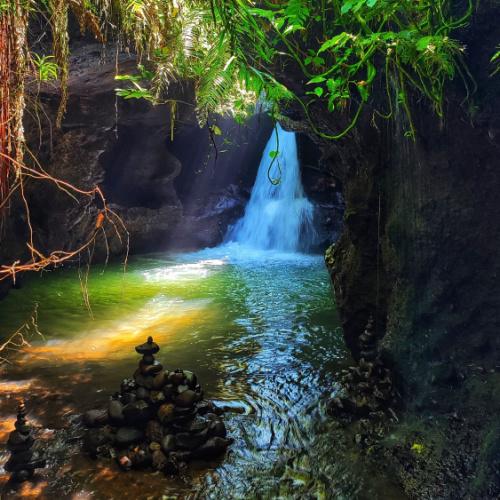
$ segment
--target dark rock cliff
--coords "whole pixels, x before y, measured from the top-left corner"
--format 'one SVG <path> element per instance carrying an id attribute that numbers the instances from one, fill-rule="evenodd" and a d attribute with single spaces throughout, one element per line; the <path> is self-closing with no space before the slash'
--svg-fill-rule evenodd
<path id="1" fill-rule="evenodd" d="M 61 130 L 55 130 L 53 123 L 59 100 L 58 87 L 49 85 L 30 91 L 39 98 L 40 107 L 29 106 L 25 124 L 28 147 L 50 174 L 87 191 L 100 185 L 110 207 L 120 215 L 129 232 L 131 252 L 146 252 L 170 249 L 193 249 L 216 245 L 221 242 L 228 226 L 241 216 L 252 186 L 263 149 L 271 133 L 272 125 L 266 115 L 255 116 L 248 124 L 241 126 L 228 119 L 213 117 L 223 134 L 212 139 L 207 128 L 199 128 L 194 111 L 192 89 L 186 84 L 173 89 L 173 95 L 189 104 L 179 105 L 175 120 L 174 141 L 170 136 L 170 106 L 154 106 L 143 101 L 127 100 L 115 97 L 115 53 L 103 54 L 100 46 L 83 41 L 75 44 L 72 57 L 68 107 Z M 69 250 L 78 248 L 92 232 L 99 207 L 90 200 L 77 203 L 45 180 L 26 184 L 36 245 L 45 255 L 56 249 Z M 27 229 L 23 205 L 14 200 L 0 246 L 0 262 L 4 263 L 27 256 Z M 131 56 L 121 55 L 118 61 L 120 72 L 132 72 L 136 64 Z M 123 256 L 124 247 L 110 234 L 111 252 Z M 103 248 L 97 248 L 96 259 L 102 258 Z M 218 147 L 216 156 L 213 140 Z"/>
<path id="2" fill-rule="evenodd" d="M 340 141 L 328 142 L 308 132 L 323 150 L 322 162 L 341 186 L 345 202 L 344 230 L 339 242 L 326 253 L 343 325 L 346 342 L 355 357 L 359 355 L 359 338 L 370 316 L 375 318 L 380 347 L 399 380 L 406 417 L 395 434 L 400 440 L 388 453 L 410 496 L 425 498 L 496 498 L 500 491 L 500 432 L 498 418 L 500 407 L 500 361 L 499 354 L 500 292 L 499 271 L 500 225 L 500 176 L 498 170 L 500 147 L 500 78 L 489 76 L 492 70 L 489 59 L 500 38 L 498 2 L 481 3 L 469 27 L 458 34 L 467 46 L 465 59 L 478 86 L 477 92 L 466 101 L 464 87 L 458 81 L 448 85 L 445 118 L 441 122 L 428 106 L 416 100 L 412 104 L 418 135 L 415 143 L 404 137 L 404 119 L 399 116 L 390 124 L 366 114 L 354 131 Z M 336 116 L 334 121 L 319 105 L 310 109 L 316 123 L 326 131 L 337 132 L 342 119 Z M 411 461 L 400 460 L 401 444 L 422 441 L 427 449 L 425 458 L 413 457 Z M 309 128 L 299 109 L 290 109 L 288 127 L 303 131 Z"/>

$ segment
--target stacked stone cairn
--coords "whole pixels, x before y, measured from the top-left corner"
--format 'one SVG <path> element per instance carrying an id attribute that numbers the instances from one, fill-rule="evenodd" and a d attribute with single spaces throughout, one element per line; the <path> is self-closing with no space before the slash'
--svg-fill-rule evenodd
<path id="1" fill-rule="evenodd" d="M 382 361 L 377 347 L 378 341 L 375 331 L 373 318 L 369 318 L 365 331 L 359 336 L 360 356 L 358 364 L 342 371 L 342 379 L 346 395 L 334 398 L 329 405 L 329 413 L 334 416 L 346 419 L 357 418 L 365 418 L 382 419 L 388 412 L 391 417 L 395 415 L 391 407 L 397 398 L 397 393 L 393 385 L 391 373 Z"/>
<path id="2" fill-rule="evenodd" d="M 15 424 L 15 430 L 10 433 L 6 448 L 12 453 L 5 466 L 5 470 L 12 473 L 11 480 L 18 482 L 23 482 L 33 477 L 35 469 L 45 467 L 46 462 L 40 452 L 34 449 L 35 441 L 33 431 L 26 418 L 26 410 L 24 401 L 20 401 L 17 417 Z"/>
<path id="3" fill-rule="evenodd" d="M 84 416 L 84 422 L 88 429 L 84 442 L 86 450 L 95 457 L 115 457 L 122 469 L 151 467 L 168 475 L 174 475 L 180 473 L 191 459 L 212 459 L 222 454 L 233 441 L 226 438 L 226 428 L 220 417 L 222 411 L 211 402 L 203 400 L 203 393 L 194 372 L 177 369 L 173 371 L 166 370 L 154 357 L 160 349 L 150 336 L 145 343 L 136 347 L 135 351 L 143 356 L 132 379 L 123 379 L 121 386 L 121 390 L 111 398 L 107 409 L 88 411 Z"/>

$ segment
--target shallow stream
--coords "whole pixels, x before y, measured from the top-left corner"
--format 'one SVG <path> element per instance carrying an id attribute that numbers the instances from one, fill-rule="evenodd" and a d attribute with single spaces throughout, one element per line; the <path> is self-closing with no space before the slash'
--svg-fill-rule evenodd
<path id="1" fill-rule="evenodd" d="M 321 256 L 246 250 L 235 243 L 220 248 L 191 254 L 142 256 L 130 260 L 126 274 L 119 264 L 92 267 L 87 285 L 91 310 L 85 306 L 77 270 L 56 271 L 30 278 L 21 289 L 13 290 L 0 305 L 0 336 L 4 339 L 30 318 L 36 306 L 38 332 L 31 326 L 30 346 L 21 354 L 13 354 L 0 382 L 1 441 L 5 441 L 14 419 L 16 397 L 25 396 L 32 421 L 44 429 L 51 465 L 34 485 L 25 484 L 19 494 L 24 498 L 57 495 L 61 498 L 385 498 L 400 498 L 385 481 L 357 468 L 355 456 L 340 449 L 338 430 L 324 412 L 324 402 L 335 390 L 335 373 L 349 362 L 344 346 L 327 273 Z M 174 480 L 147 472 L 121 473 L 112 461 L 101 463 L 86 457 L 80 450 L 74 415 L 103 404 L 119 387 L 122 379 L 131 376 L 139 359 L 133 348 L 151 335 L 161 347 L 158 359 L 169 369 L 181 368 L 195 370 L 207 397 L 239 410 L 225 415 L 229 433 L 236 440 L 226 457 L 215 463 L 195 465 L 186 481 Z M 7 455 L 2 447 L 0 457 L 4 461 Z"/>

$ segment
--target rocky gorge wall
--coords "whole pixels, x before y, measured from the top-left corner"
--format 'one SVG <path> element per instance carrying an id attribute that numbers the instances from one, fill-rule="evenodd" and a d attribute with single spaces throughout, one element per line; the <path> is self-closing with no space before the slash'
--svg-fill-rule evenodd
<path id="1" fill-rule="evenodd" d="M 462 83 L 456 80 L 448 88 L 444 120 L 439 120 L 425 103 L 415 100 L 412 105 L 418 136 L 415 143 L 404 137 L 405 123 L 401 114 L 392 122 L 384 122 L 367 112 L 354 131 L 340 141 L 325 141 L 309 130 L 309 134 L 323 149 L 322 161 L 341 184 L 345 203 L 344 230 L 338 243 L 329 249 L 326 255 L 342 320 L 346 342 L 355 357 L 359 356 L 359 339 L 370 316 L 374 318 L 381 351 L 388 365 L 392 367 L 400 387 L 403 419 L 387 440 L 380 443 L 392 473 L 396 473 L 411 498 L 496 498 L 500 491 L 500 429 L 498 421 L 500 406 L 500 366 L 499 359 L 500 285 L 498 280 L 500 236 L 500 176 L 497 169 L 500 147 L 500 78 L 491 77 L 490 56 L 500 38 L 498 1 L 481 4 L 468 28 L 459 33 L 467 48 L 465 59 L 477 85 L 477 91 L 467 101 Z M 338 117 L 333 120 L 318 106 L 311 111 L 317 127 L 336 133 L 342 127 Z M 299 109 L 290 109 L 287 125 L 297 130 L 310 129 Z M 422 444 L 422 454 L 410 451 L 414 442 Z"/>

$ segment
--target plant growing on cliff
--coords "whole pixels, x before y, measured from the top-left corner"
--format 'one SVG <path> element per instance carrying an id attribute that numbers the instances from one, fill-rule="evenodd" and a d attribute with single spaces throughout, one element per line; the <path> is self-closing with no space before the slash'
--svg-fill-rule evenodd
<path id="1" fill-rule="evenodd" d="M 312 128 L 321 136 L 332 139 L 340 138 L 353 128 L 363 109 L 374 102 L 372 98 L 377 82 L 381 82 L 386 94 L 386 109 L 377 111 L 378 116 L 393 117 L 396 107 L 402 108 L 408 118 L 410 137 L 415 135 L 409 101 L 409 94 L 421 95 L 429 101 L 438 115 L 442 117 L 445 83 L 459 74 L 466 82 L 468 73 L 462 58 L 463 47 L 451 37 L 454 31 L 466 24 L 473 11 L 473 2 L 469 1 L 464 12 L 455 18 L 452 14 L 451 2 L 445 1 L 346 0 L 342 1 L 330 0 L 291 0 L 268 3 L 256 9 L 251 2 L 213 0 L 214 8 L 218 13 L 226 31 L 231 35 L 231 45 L 238 60 L 247 68 L 267 68 L 278 80 L 287 81 L 287 72 L 300 75 L 307 82 L 292 95 L 309 118 L 311 106 L 322 101 L 330 112 L 344 111 L 354 105 L 352 122 L 342 131 L 334 135 L 321 132 L 311 119 Z"/>
<path id="2" fill-rule="evenodd" d="M 274 113 L 288 101 L 295 100 L 310 120 L 313 130 L 324 138 L 339 139 L 352 130 L 364 109 L 370 107 L 377 116 L 390 119 L 399 108 L 406 115 L 408 126 L 407 135 L 414 138 L 416 132 L 411 116 L 410 96 L 423 97 L 430 103 L 438 116 L 442 117 L 445 83 L 458 75 L 464 82 L 468 93 L 471 79 L 463 58 L 464 47 L 451 37 L 456 30 L 466 25 L 473 12 L 474 2 L 469 0 L 459 15 L 448 0 L 431 1 L 361 0 L 280 0 L 256 5 L 251 0 L 170 1 L 134 0 L 123 5 L 120 12 L 123 31 L 134 38 L 137 52 L 154 71 L 148 92 L 158 100 L 169 84 L 177 78 L 191 80 L 195 83 L 198 113 L 203 124 L 210 112 L 225 112 L 240 117 L 251 112 L 252 105 L 263 94 Z M 320 131 L 310 112 L 322 103 L 329 112 L 352 116 L 350 123 L 336 134 Z M 145 92 L 132 92 L 135 97 L 151 97 Z M 376 103 L 384 109 L 373 110 Z"/>
<path id="3" fill-rule="evenodd" d="M 492 73 L 491 76 L 493 76 L 500 72 L 500 50 L 498 50 L 493 56 L 492 55 L 491 62 L 495 67 L 495 68 Z"/>

